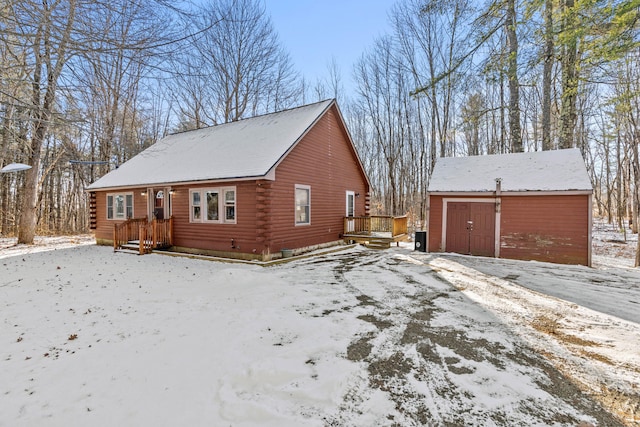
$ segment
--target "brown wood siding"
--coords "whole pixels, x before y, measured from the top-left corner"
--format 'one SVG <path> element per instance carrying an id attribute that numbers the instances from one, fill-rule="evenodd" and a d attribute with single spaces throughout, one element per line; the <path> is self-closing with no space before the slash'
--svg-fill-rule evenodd
<path id="1" fill-rule="evenodd" d="M 589 195 L 561 195 L 521 196 L 503 195 L 501 199 L 500 230 L 500 257 L 510 259 L 533 260 L 547 262 L 588 265 L 589 261 L 590 226 L 589 221 Z M 430 195 L 429 227 L 428 232 L 429 237 L 428 248 L 429 252 L 439 252 L 445 249 L 441 247 L 442 235 L 443 196 Z M 464 196 L 465 200 L 473 197 Z M 446 198 L 456 198 L 450 195 Z"/>
<path id="2" fill-rule="evenodd" d="M 562 195 L 560 196 L 511 196 L 502 198 L 501 236 L 500 241 L 500 256 L 505 258 L 544 261 L 558 263 L 589 265 L 589 235 L 591 231 L 589 227 L 589 195 Z"/>
<path id="3" fill-rule="evenodd" d="M 346 213 L 346 191 L 352 191 L 357 194 L 355 201 L 355 216 L 368 215 L 369 190 L 366 178 L 339 117 L 336 107 L 332 106 L 276 168 L 276 181 L 261 180 L 240 181 L 215 184 L 199 184 L 172 186 L 171 208 L 173 218 L 174 245 L 179 247 L 229 253 L 238 252 L 260 256 L 278 252 L 284 248 L 295 249 L 339 240 L 343 231 L 343 219 Z M 236 224 L 190 223 L 189 189 L 227 187 L 236 186 Z M 294 192 L 296 184 L 309 185 L 311 193 L 311 225 L 295 225 L 295 201 Z M 98 215 L 96 238 L 110 240 L 113 234 L 113 225 L 119 221 L 106 220 L 106 192 L 97 192 L 97 209 Z M 139 217 L 146 215 L 146 197 L 141 196 L 142 188 L 134 190 L 134 216 Z"/>
<path id="4" fill-rule="evenodd" d="M 340 124 L 336 107 L 332 106 L 327 112 L 279 165 L 276 170 L 276 178 L 272 190 L 271 223 L 271 239 L 269 247 L 270 252 L 276 252 L 284 248 L 296 248 L 315 245 L 340 239 L 343 229 L 343 221 L 346 211 L 346 191 L 353 191 L 360 196 L 355 198 L 355 216 L 366 215 L 366 203 L 368 190 L 367 183 L 344 129 Z M 295 202 L 294 193 L 296 184 L 310 186 L 311 201 L 310 208 L 310 225 L 296 225 L 294 216 Z"/>
<path id="5" fill-rule="evenodd" d="M 186 248 L 200 249 L 210 251 L 238 252 L 260 254 L 263 248 L 256 241 L 256 186 L 255 181 L 239 181 L 214 184 L 198 184 L 179 186 L 173 186 L 174 193 L 172 197 L 172 215 L 174 219 L 174 245 Z M 220 188 L 236 187 L 236 223 L 212 223 L 190 222 L 190 189 Z"/>
<path id="6" fill-rule="evenodd" d="M 444 250 L 441 246 L 442 236 L 442 226 L 443 204 L 443 200 L 442 196 L 431 195 L 429 198 L 429 212 L 428 235 L 428 252 L 440 252 Z"/>
<path id="7" fill-rule="evenodd" d="M 470 219 L 470 203 L 462 202 L 456 203 L 448 203 L 447 208 L 446 248 L 447 252 L 452 252 L 464 254 L 472 254 L 469 235 L 469 231 L 467 228 L 467 223 Z"/>
<path id="8" fill-rule="evenodd" d="M 447 205 L 446 251 L 464 254 L 468 254 L 482 256 L 495 256 L 495 203 L 479 202 L 454 202 Z"/>
<path id="9" fill-rule="evenodd" d="M 96 208 L 96 221 L 95 236 L 98 241 L 103 240 L 111 241 L 113 238 L 114 225 L 124 222 L 122 220 L 111 220 L 107 219 L 107 194 L 116 194 L 133 193 L 134 204 L 133 217 L 138 218 L 147 217 L 147 198 L 141 194 L 147 188 L 138 188 L 133 190 L 97 191 L 95 200 Z"/>

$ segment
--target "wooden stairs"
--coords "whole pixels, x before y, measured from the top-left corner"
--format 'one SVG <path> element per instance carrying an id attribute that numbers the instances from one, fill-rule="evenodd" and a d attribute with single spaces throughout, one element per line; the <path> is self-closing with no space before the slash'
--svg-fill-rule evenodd
<path id="1" fill-rule="evenodd" d="M 365 246 L 372 249 L 378 249 L 382 250 L 385 249 L 389 249 L 391 245 L 391 241 L 387 238 L 381 237 L 370 237 L 368 241 L 368 242 L 365 243 Z"/>
<path id="2" fill-rule="evenodd" d="M 134 252 L 142 255 L 143 254 L 151 253 L 154 249 L 165 249 L 172 246 L 173 237 L 173 217 L 166 219 L 154 219 L 149 223 L 146 218 L 132 218 L 122 223 L 114 225 L 113 243 L 114 251 L 119 251 Z"/>
<path id="3" fill-rule="evenodd" d="M 140 244 L 139 240 L 132 240 L 125 243 L 121 244 L 118 248 L 113 251 L 120 252 L 136 254 L 140 254 Z"/>

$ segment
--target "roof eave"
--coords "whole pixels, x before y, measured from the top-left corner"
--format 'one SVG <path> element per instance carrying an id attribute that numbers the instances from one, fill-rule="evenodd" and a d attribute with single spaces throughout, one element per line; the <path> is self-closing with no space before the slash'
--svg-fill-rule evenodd
<path id="1" fill-rule="evenodd" d="M 156 187 L 177 186 L 192 185 L 213 184 L 242 181 L 265 180 L 275 180 L 275 172 L 269 171 L 262 175 L 220 178 L 195 180 L 172 181 L 149 183 L 141 183 L 126 185 L 105 186 L 97 187 L 88 187 L 84 190 L 88 192 L 101 191 L 109 191 L 126 190 L 139 188 Z"/>
<path id="2" fill-rule="evenodd" d="M 504 190 L 500 192 L 500 196 L 530 196 L 553 195 L 590 195 L 594 193 L 592 189 L 584 190 L 519 190 L 515 191 L 511 190 Z M 495 195 L 496 191 L 483 190 L 475 191 L 437 191 L 429 190 L 428 195 L 447 196 L 478 196 Z"/>

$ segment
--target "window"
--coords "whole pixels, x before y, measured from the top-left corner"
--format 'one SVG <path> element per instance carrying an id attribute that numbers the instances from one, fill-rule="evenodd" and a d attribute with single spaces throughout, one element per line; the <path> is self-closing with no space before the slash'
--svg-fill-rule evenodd
<path id="1" fill-rule="evenodd" d="M 218 221 L 220 216 L 219 213 L 219 205 L 218 201 L 219 197 L 219 191 L 205 191 L 206 199 L 206 221 Z"/>
<path id="2" fill-rule="evenodd" d="M 295 185 L 295 225 L 301 225 L 310 224 L 310 187 L 303 185 Z"/>
<path id="3" fill-rule="evenodd" d="M 200 192 L 195 191 L 191 193 L 191 220 L 192 222 L 201 220 L 201 196 Z"/>
<path id="4" fill-rule="evenodd" d="M 231 190 L 224 190 L 224 201 L 225 221 L 235 221 L 235 189 Z"/>
<path id="5" fill-rule="evenodd" d="M 133 193 L 123 193 L 121 194 L 107 194 L 107 219 L 114 219 L 116 220 L 133 218 Z"/>
<path id="6" fill-rule="evenodd" d="M 218 188 L 194 189 L 190 191 L 191 196 L 190 198 L 191 222 L 218 223 L 236 223 L 236 191 L 235 187 Z"/>

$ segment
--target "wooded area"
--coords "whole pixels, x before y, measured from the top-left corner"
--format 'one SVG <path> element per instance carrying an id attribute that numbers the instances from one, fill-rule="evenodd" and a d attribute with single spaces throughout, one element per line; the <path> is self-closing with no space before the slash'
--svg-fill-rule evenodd
<path id="1" fill-rule="evenodd" d="M 84 232 L 88 230 L 88 207 L 85 186 L 169 133 L 223 123 L 336 96 L 372 182 L 372 213 L 395 215 L 409 213 L 412 226 L 423 224 L 426 213 L 426 191 L 431 170 L 438 157 L 473 155 L 580 147 L 594 185 L 595 212 L 624 229 L 627 219 L 637 232 L 640 182 L 640 47 L 638 43 L 639 0 L 400 0 L 388 11 L 393 31 L 371 42 L 352 70 L 341 70 L 334 62 L 328 63 L 325 80 L 310 82 L 298 73 L 263 4 L 260 0 L 212 0 L 197 7 L 166 0 L 114 0 L 107 2 L 83 0 L 0 0 L 0 167 L 15 161 L 33 166 L 30 170 L 0 175 L 0 235 L 18 235 L 20 242 L 31 243 L 35 234 Z M 355 94 L 345 95 L 342 72 L 352 73 L 357 84 Z"/>

